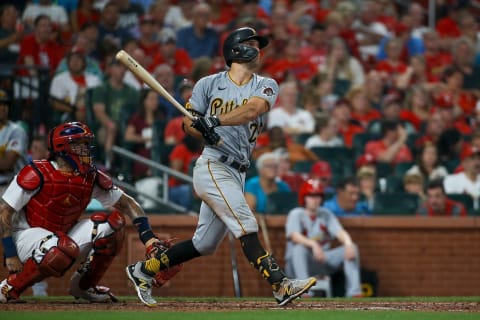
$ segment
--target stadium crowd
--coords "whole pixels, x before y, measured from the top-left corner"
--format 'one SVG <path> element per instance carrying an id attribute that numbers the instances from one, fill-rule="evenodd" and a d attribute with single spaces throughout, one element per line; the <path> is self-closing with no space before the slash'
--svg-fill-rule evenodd
<path id="1" fill-rule="evenodd" d="M 436 1 L 434 25 L 429 26 L 428 1 L 348 0 L 313 1 L 225 0 L 196 1 L 192 0 L 47 0 L 19 1 L 3 1 L 0 11 L 0 87 L 13 96 L 15 120 L 22 122 L 30 138 L 45 135 L 49 128 L 62 121 L 75 120 L 86 122 L 95 133 L 97 146 L 97 163 L 113 174 L 127 175 L 135 182 L 154 176 L 155 172 L 145 167 L 123 161 L 113 154 L 112 146 L 119 145 L 188 174 L 201 146 L 185 137 L 181 127 L 181 114 L 166 100 L 149 89 L 113 57 L 122 48 L 138 61 L 182 104 L 187 101 L 194 83 L 203 76 L 225 69 L 225 63 L 220 49 L 227 32 L 242 26 L 250 26 L 271 40 L 262 57 L 262 67 L 259 72 L 275 79 L 280 85 L 279 99 L 270 111 L 264 133 L 259 136 L 248 176 L 257 180 L 246 184 L 256 189 L 249 196 L 258 211 L 269 211 L 265 199 L 270 193 L 287 190 L 295 193 L 304 180 L 312 178 L 324 184 L 327 200 L 325 205 L 338 215 L 374 214 L 381 211 L 379 195 L 389 194 L 403 200 L 400 194 L 415 195 L 418 202 L 411 210 L 425 215 L 478 213 L 480 193 L 480 11 L 475 1 L 448 0 Z M 45 85 L 44 72 L 48 80 L 48 105 L 39 107 L 32 96 L 23 93 L 18 84 Z M 172 179 L 169 183 L 172 190 L 171 199 L 193 210 L 196 201 L 187 201 L 177 194 L 191 189 Z M 454 203 L 444 207 L 430 199 L 440 185 L 440 196 L 449 195 Z M 459 200 L 468 210 L 457 209 Z"/>

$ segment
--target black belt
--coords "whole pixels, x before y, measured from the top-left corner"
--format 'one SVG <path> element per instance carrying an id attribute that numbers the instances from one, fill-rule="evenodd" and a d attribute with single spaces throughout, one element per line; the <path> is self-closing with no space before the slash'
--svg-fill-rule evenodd
<path id="1" fill-rule="evenodd" d="M 218 160 L 228 165 L 242 173 L 246 172 L 249 167 L 249 165 L 245 164 L 241 164 L 241 163 L 234 160 L 233 161 L 229 163 L 228 158 L 227 156 L 223 155 Z"/>

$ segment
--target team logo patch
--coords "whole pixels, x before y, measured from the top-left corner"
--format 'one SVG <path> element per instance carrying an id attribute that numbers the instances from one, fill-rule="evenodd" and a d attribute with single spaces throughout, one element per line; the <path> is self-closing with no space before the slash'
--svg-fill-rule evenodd
<path id="1" fill-rule="evenodd" d="M 269 97 L 274 95 L 274 90 L 270 87 L 264 87 L 263 92 L 262 90 L 262 94 L 267 96 Z"/>

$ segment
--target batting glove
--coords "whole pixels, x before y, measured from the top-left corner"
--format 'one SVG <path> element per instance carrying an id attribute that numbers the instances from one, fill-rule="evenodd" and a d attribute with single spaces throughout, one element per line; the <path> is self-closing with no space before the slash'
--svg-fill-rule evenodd
<path id="1" fill-rule="evenodd" d="M 215 116 L 211 116 L 207 117 L 198 117 L 193 120 L 191 126 L 200 132 L 208 145 L 218 145 L 221 140 L 220 136 L 215 132 L 214 128 L 220 125 L 219 119 Z"/>

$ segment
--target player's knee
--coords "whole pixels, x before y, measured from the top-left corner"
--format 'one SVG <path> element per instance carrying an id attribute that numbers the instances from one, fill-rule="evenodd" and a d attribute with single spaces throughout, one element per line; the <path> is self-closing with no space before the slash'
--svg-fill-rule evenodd
<path id="1" fill-rule="evenodd" d="M 62 232 L 58 232 L 52 236 L 57 238 L 56 245 L 48 247 L 41 247 L 41 251 L 45 252 L 38 266 L 39 270 L 43 275 L 48 276 L 61 277 L 74 263 L 79 255 L 79 247 L 71 238 Z"/>
<path id="2" fill-rule="evenodd" d="M 213 255 L 219 247 L 220 243 L 206 243 L 195 241 L 195 239 L 192 239 L 193 244 L 196 250 L 203 256 L 209 255 Z"/>
<path id="3" fill-rule="evenodd" d="M 92 233 L 93 238 L 94 236 L 93 247 L 95 254 L 109 256 L 116 256 L 120 251 L 123 244 L 125 235 L 124 232 L 125 220 L 122 214 L 118 211 L 113 211 L 112 213 L 108 214 L 102 212 L 93 214 L 90 219 L 94 222 L 94 227 Z"/>

